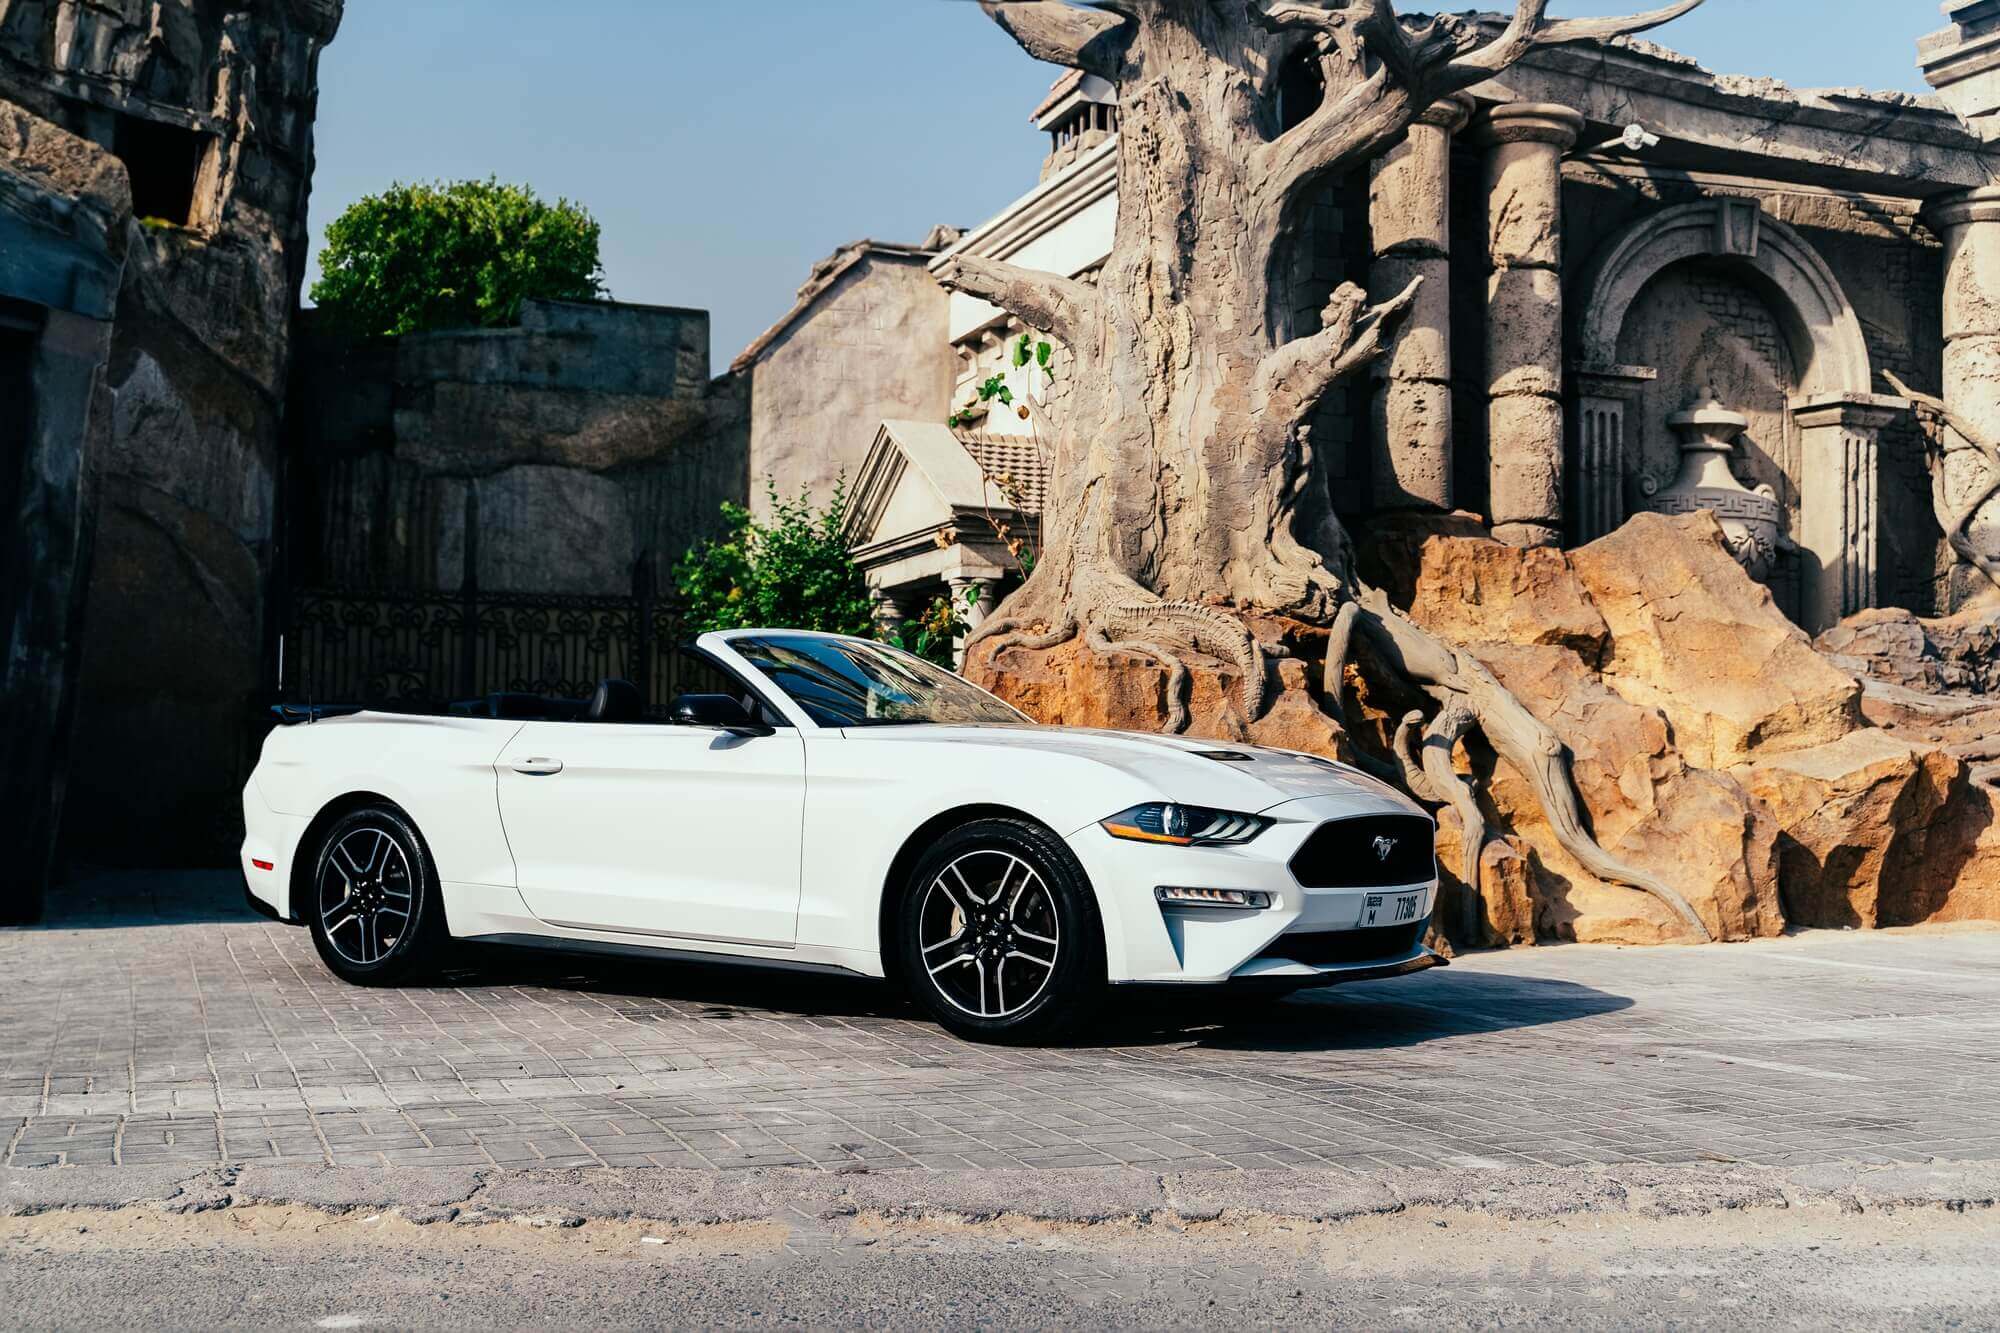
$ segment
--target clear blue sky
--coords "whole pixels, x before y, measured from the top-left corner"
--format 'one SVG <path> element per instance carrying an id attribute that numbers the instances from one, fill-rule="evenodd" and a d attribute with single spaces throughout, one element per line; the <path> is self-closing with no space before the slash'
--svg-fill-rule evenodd
<path id="1" fill-rule="evenodd" d="M 785 310 L 813 262 L 859 236 L 915 242 L 935 223 L 975 224 L 1033 185 L 1046 144 L 1026 119 L 1057 70 L 1029 59 L 966 0 L 517 0 L 349 0 L 340 35 L 322 57 L 314 234 L 345 205 L 396 180 L 497 176 L 584 203 L 603 224 L 606 273 L 615 298 L 712 310 L 716 370 Z M 1856 86 L 1925 91 L 1915 68 L 1915 38 L 1943 25 L 1935 0 L 1709 0 L 1704 8 L 1653 35 L 1720 71 L 1774 76 L 1801 87 Z M 1554 0 L 1557 16 L 1627 12 L 1663 0 Z"/>

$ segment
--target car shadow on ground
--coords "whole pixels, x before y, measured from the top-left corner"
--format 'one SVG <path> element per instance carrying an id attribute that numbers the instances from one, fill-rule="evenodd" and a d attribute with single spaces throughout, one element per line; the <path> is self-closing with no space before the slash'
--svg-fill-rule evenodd
<path id="1" fill-rule="evenodd" d="M 1566 981 L 1456 967 L 1406 977 L 1279 995 L 1258 994 L 1204 987 L 1114 987 L 1102 1007 L 1065 1044 L 1078 1049 L 1184 1048 L 1276 1053 L 1405 1047 L 1448 1038 L 1562 1024 L 1630 1008 L 1628 998 Z M 591 995 L 632 1021 L 836 1020 L 909 1034 L 945 1034 L 891 985 L 866 978 L 664 960 L 657 962 L 461 944 L 442 983 L 453 988 L 526 987 Z M 49 918 L 33 931 L 262 922 L 245 904 L 240 873 L 234 871 L 108 872 L 83 878 L 51 897 Z"/>
<path id="2" fill-rule="evenodd" d="M 1102 1009 L 1064 1044 L 1076 1048 L 1170 1048 L 1294 1052 L 1405 1047 L 1447 1038 L 1557 1025 L 1629 1009 L 1633 1000 L 1573 982 L 1461 969 L 1280 995 L 1245 993 L 1202 987 L 1116 987 L 1109 991 Z M 878 980 L 682 962 L 655 963 L 486 946 L 461 946 L 445 982 L 458 988 L 529 987 L 591 994 L 633 1020 L 837 1019 L 869 1025 L 915 1024 L 944 1035 L 894 987 Z"/>
<path id="3" fill-rule="evenodd" d="M 1092 1038 L 1097 1045 L 1133 1047 L 1178 1045 L 1218 1050 L 1296 1052 L 1405 1047 L 1443 1039 L 1557 1025 L 1630 1009 L 1634 1000 L 1577 983 L 1548 978 L 1457 970 L 1301 991 L 1279 997 L 1195 988 L 1114 991 L 1112 1006 Z"/>

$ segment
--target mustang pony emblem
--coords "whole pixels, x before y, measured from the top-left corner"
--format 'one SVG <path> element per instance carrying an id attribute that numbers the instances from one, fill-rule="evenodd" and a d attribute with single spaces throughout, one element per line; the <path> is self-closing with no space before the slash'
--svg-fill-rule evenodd
<path id="1" fill-rule="evenodd" d="M 1372 847 L 1379 860 L 1386 862 L 1398 844 L 1398 839 L 1387 835 L 1380 835 L 1373 840 Z"/>

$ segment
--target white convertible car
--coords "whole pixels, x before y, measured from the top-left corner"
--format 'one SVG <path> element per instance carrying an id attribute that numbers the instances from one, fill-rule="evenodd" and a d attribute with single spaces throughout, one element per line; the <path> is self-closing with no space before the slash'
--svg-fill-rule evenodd
<path id="1" fill-rule="evenodd" d="M 734 683 L 732 692 L 680 696 L 670 722 L 650 722 L 632 683 L 607 679 L 587 703 L 502 695 L 437 716 L 298 709 L 269 737 L 244 795 L 247 834 L 241 857 L 254 906 L 309 929 L 327 967 L 352 983 L 391 984 L 423 974 L 451 939 L 820 970 L 893 978 L 948 1029 L 973 1039 L 1044 1039 L 1085 1013 L 1104 983 L 1233 984 L 1281 989 L 1409 973 L 1443 961 L 1422 945 L 1436 890 L 1432 819 L 1402 795 L 1365 775 L 1311 755 L 1181 738 L 1041 726 L 961 678 L 876 642 L 801 631 L 709 633 L 690 649 Z"/>

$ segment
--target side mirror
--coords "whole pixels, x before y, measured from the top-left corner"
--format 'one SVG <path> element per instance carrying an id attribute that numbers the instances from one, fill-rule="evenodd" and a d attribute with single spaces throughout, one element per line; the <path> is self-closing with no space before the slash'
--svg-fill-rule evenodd
<path id="1" fill-rule="evenodd" d="M 724 694 L 682 694 L 675 700 L 673 717 L 676 724 L 721 729 L 738 736 L 757 737 L 773 735 L 775 728 L 755 720 L 737 698 Z"/>

